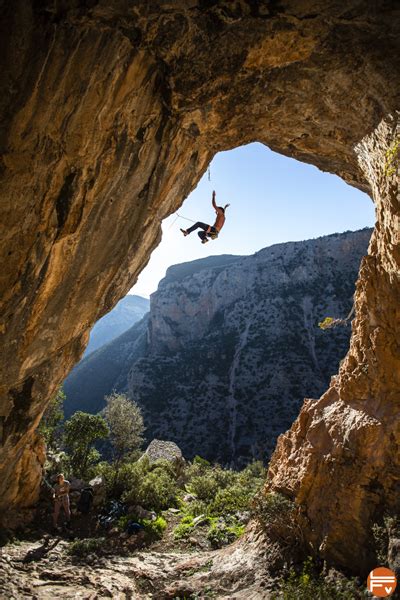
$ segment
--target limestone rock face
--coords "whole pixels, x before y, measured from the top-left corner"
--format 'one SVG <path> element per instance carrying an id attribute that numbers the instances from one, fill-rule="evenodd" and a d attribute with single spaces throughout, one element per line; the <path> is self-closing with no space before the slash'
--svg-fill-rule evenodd
<path id="1" fill-rule="evenodd" d="M 370 180 L 378 208 L 379 221 L 370 244 L 370 255 L 363 259 L 355 296 L 356 313 L 349 352 L 330 388 L 319 400 L 307 400 L 291 429 L 280 437 L 269 470 L 269 488 L 292 496 L 303 508 L 303 516 L 309 540 L 325 556 L 341 564 L 353 565 L 366 571 L 376 562 L 371 543 L 371 525 L 380 520 L 385 511 L 398 514 L 400 493 L 400 345 L 400 235 L 399 170 L 398 163 L 390 174 L 386 151 L 399 141 L 399 128 L 392 122 L 382 124 L 358 146 L 360 162 Z"/>
<path id="2" fill-rule="evenodd" d="M 348 315 L 360 261 L 366 253 L 371 229 L 298 242 L 273 245 L 247 257 L 213 257 L 171 267 L 151 298 L 147 346 L 131 365 L 129 377 L 129 394 L 142 408 L 148 434 L 157 437 L 168 437 L 178 443 L 187 457 L 192 458 L 197 454 L 213 462 L 241 466 L 252 460 L 266 460 L 272 453 L 278 435 L 287 429 L 296 417 L 305 396 L 318 397 L 326 388 L 348 348 L 350 327 L 340 327 L 328 332 L 319 330 L 318 323 L 327 315 Z M 103 399 L 99 398 L 98 409 L 103 407 Z M 93 371 L 93 364 L 87 370 Z"/>
<path id="3" fill-rule="evenodd" d="M 375 194 L 378 224 L 370 254 L 361 271 L 356 320 L 351 351 L 342 369 L 337 393 L 344 403 L 355 402 L 364 416 L 373 404 L 372 417 L 381 420 L 374 437 L 388 463 L 383 471 L 385 483 L 375 491 L 378 454 L 371 452 L 373 468 L 354 472 L 354 483 L 363 492 L 352 497 L 354 523 L 364 529 L 377 494 L 383 504 L 392 500 L 398 462 L 394 442 L 386 444 L 394 436 L 398 365 L 398 299 L 399 245 L 394 236 L 398 207 L 395 175 L 384 177 L 385 150 L 394 142 L 393 122 L 388 117 L 399 106 L 398 47 L 398 1 L 285 0 L 281 3 L 240 1 L 235 2 L 102 0 L 44 1 L 20 0 L 1 3 L 0 121 L 2 234 L 1 241 L 1 388 L 0 513 L 29 496 L 20 466 L 49 397 L 84 350 L 90 326 L 128 291 L 160 238 L 160 220 L 178 207 L 197 182 L 215 152 L 258 139 L 272 148 L 330 171 Z M 340 536 L 348 553 L 357 559 L 362 539 L 336 525 L 336 541 L 316 526 L 316 537 L 326 539 L 326 552 L 338 556 L 334 549 Z M 304 483 L 312 480 L 308 453 L 299 446 L 295 480 L 304 472 Z M 322 499 L 317 486 L 303 501 L 316 507 Z M 337 495 L 348 502 L 348 491 L 342 492 L 338 470 Z M 313 472 L 325 463 L 318 454 Z M 357 162 L 356 145 L 362 155 L 361 169 Z M 385 118 L 389 131 L 376 127 Z M 361 472 L 369 481 L 361 485 Z M 361 445 L 353 445 L 357 457 Z"/>

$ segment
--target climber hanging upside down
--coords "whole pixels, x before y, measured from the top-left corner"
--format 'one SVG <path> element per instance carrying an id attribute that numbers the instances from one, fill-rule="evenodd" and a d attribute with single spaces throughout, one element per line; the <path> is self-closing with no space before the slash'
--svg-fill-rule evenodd
<path id="1" fill-rule="evenodd" d="M 229 204 L 227 204 L 223 207 L 216 205 L 215 199 L 216 195 L 215 190 L 212 193 L 212 205 L 217 215 L 214 225 L 212 226 L 202 222 L 196 222 L 194 225 L 187 229 L 180 229 L 185 237 L 197 229 L 202 229 L 197 233 L 203 244 L 207 243 L 210 240 L 207 238 L 216 239 L 225 222 L 225 211 Z"/>

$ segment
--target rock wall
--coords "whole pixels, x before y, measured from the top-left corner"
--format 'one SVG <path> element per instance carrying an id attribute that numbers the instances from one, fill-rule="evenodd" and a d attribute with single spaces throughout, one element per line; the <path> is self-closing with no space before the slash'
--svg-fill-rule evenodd
<path id="1" fill-rule="evenodd" d="M 270 465 L 268 489 L 289 494 L 302 508 L 302 520 L 308 539 L 320 554 L 343 565 L 366 572 L 376 564 L 372 540 L 372 524 L 380 522 L 384 514 L 398 514 L 400 510 L 400 296 L 400 227 L 399 158 L 392 160 L 387 151 L 400 143 L 400 128 L 394 119 L 383 123 L 357 147 L 360 164 L 369 180 L 377 207 L 378 222 L 370 244 L 369 255 L 362 260 L 355 297 L 356 317 L 353 322 L 353 330 L 349 352 L 328 391 L 318 400 L 306 400 L 299 416 L 290 431 L 280 437 Z"/>
<path id="2" fill-rule="evenodd" d="M 393 313 L 398 299 L 398 246 L 390 246 L 398 202 L 394 189 L 380 176 L 386 146 L 394 138 L 371 132 L 399 106 L 398 37 L 399 8 L 395 0 L 337 2 L 314 0 L 207 2 L 108 0 L 19 0 L 1 3 L 0 125 L 2 233 L 1 246 L 1 387 L 0 514 L 30 495 L 18 468 L 49 397 L 84 350 L 90 326 L 125 294 L 143 268 L 160 237 L 160 220 L 178 207 L 197 182 L 215 152 L 258 139 L 278 151 L 330 171 L 367 190 L 374 189 L 379 223 L 370 254 L 362 269 L 352 349 L 340 376 L 342 397 L 355 393 L 358 398 L 370 390 L 383 415 L 392 416 L 395 385 L 392 368 L 385 388 L 378 375 L 388 376 L 388 365 L 378 362 L 397 347 L 385 316 Z M 364 140 L 363 171 L 358 165 L 355 147 Z M 369 365 L 369 376 L 356 366 L 360 360 Z M 389 500 L 387 485 L 382 492 L 382 501 Z M 376 366 L 370 356 L 379 347 Z M 375 325 L 363 326 L 367 314 Z M 322 496 L 315 487 L 315 503 Z"/>

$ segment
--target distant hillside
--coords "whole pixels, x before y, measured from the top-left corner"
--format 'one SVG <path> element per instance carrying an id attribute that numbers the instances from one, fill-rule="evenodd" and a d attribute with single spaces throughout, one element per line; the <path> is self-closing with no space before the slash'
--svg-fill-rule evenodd
<path id="1" fill-rule="evenodd" d="M 112 310 L 98 321 L 94 326 L 90 334 L 90 339 L 84 355 L 87 356 L 105 344 L 117 337 L 130 328 L 144 316 L 148 312 L 150 303 L 148 299 L 135 295 L 128 295 L 122 299 L 118 303 Z"/>
<path id="2" fill-rule="evenodd" d="M 121 335 L 92 353 L 78 363 L 64 382 L 63 387 L 67 397 L 67 401 L 65 405 L 65 414 L 67 418 L 77 410 L 96 413 L 104 404 L 104 396 L 114 389 L 121 391 L 127 391 L 127 377 L 130 369 L 135 360 L 145 352 L 148 320 L 148 313 L 143 319 Z"/>
<path id="3" fill-rule="evenodd" d="M 350 311 L 360 260 L 367 251 L 371 230 L 366 230 L 336 234 L 313 240 L 273 245 L 247 257 L 211 257 L 171 267 L 151 298 L 150 315 L 139 324 L 81 363 L 71 374 L 73 386 L 66 386 L 68 414 L 78 408 L 95 412 L 104 407 L 104 395 L 113 389 L 126 390 L 143 407 L 147 437 L 174 440 L 189 458 L 198 453 L 206 458 L 224 463 L 239 464 L 253 458 L 266 457 L 273 450 L 278 435 L 289 427 L 297 415 L 304 397 L 320 397 L 349 347 L 350 325 L 323 332 L 317 324 L 327 316 L 344 317 Z"/>

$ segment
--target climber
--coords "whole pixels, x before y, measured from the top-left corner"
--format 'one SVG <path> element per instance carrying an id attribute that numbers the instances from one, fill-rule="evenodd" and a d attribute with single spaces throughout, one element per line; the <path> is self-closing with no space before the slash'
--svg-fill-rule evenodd
<path id="1" fill-rule="evenodd" d="M 53 489 L 54 508 L 53 519 L 54 528 L 57 529 L 58 518 L 61 507 L 63 508 L 67 521 L 67 526 L 69 526 L 71 517 L 69 498 L 70 485 L 69 481 L 65 480 L 64 476 L 61 472 L 57 477 L 57 482 Z"/>
<path id="2" fill-rule="evenodd" d="M 199 228 L 203 230 L 197 233 L 203 244 L 207 243 L 210 240 L 207 238 L 216 239 L 225 222 L 225 211 L 229 204 L 226 204 L 225 207 L 217 206 L 215 200 L 216 194 L 214 190 L 212 193 L 212 205 L 217 215 L 214 225 L 212 226 L 202 222 L 196 222 L 194 225 L 187 229 L 181 229 L 184 236 L 188 235 L 192 232 Z"/>

